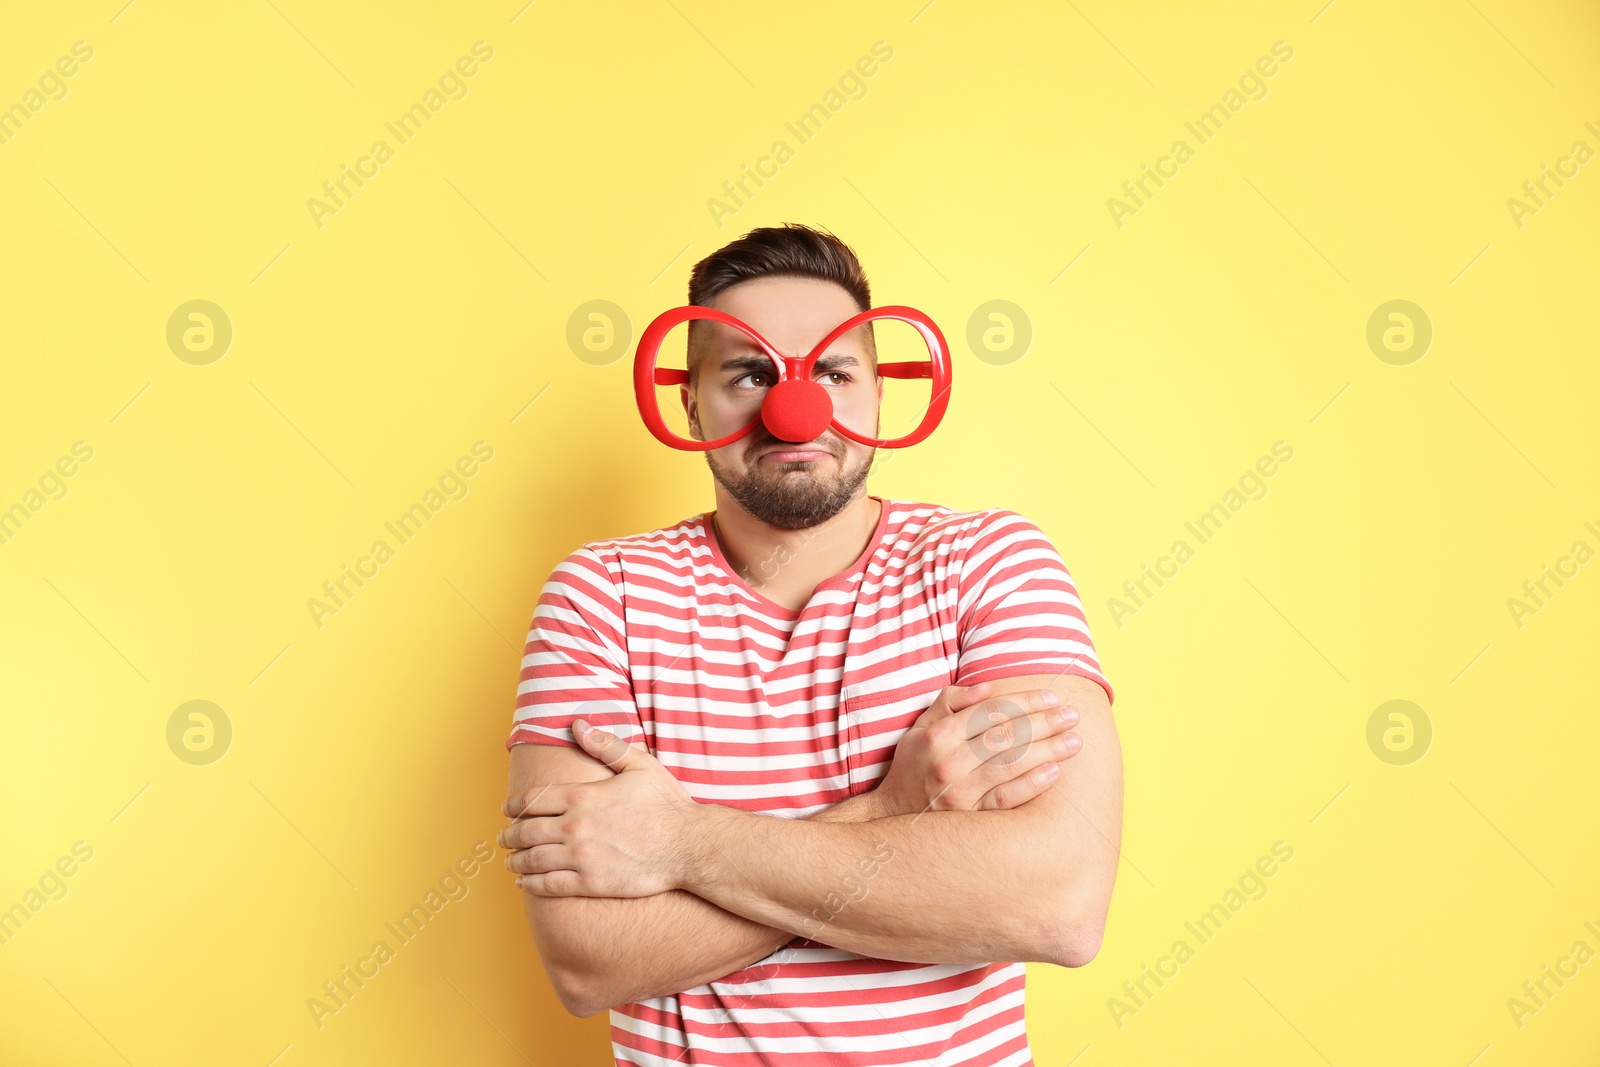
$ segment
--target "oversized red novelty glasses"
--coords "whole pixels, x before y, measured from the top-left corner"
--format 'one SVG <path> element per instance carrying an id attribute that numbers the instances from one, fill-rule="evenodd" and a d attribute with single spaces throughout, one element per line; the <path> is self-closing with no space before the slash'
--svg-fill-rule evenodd
<path id="1" fill-rule="evenodd" d="M 656 317 L 642 333 L 635 358 L 634 383 L 637 406 L 647 428 L 660 442 L 681 450 L 707 452 L 746 437 L 760 422 L 777 439 L 794 444 L 815 441 L 828 427 L 858 443 L 874 447 L 897 448 L 917 444 L 929 436 L 941 420 L 948 404 L 952 370 L 946 340 L 929 316 L 908 306 L 888 305 L 861 312 L 837 326 L 804 357 L 784 356 L 745 322 L 716 309 L 693 305 L 671 309 Z M 657 386 L 689 383 L 688 371 L 681 367 L 658 367 L 658 356 L 664 338 L 673 327 L 691 320 L 710 320 L 730 326 L 747 335 L 775 364 L 778 380 L 767 392 L 757 416 L 740 429 L 716 440 L 700 441 L 682 437 L 666 426 L 659 405 Z M 886 440 L 860 435 L 834 418 L 832 399 L 825 388 L 811 377 L 816 362 L 830 344 L 862 323 L 880 319 L 898 320 L 914 326 L 926 344 L 930 358 L 926 362 L 918 360 L 877 364 L 878 376 L 899 379 L 932 379 L 930 403 L 917 426 L 906 435 Z"/>

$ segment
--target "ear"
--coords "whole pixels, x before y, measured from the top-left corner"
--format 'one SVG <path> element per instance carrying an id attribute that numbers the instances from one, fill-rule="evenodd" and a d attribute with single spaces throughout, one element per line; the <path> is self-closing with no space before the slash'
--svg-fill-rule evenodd
<path id="1" fill-rule="evenodd" d="M 689 384 L 680 384 L 680 399 L 684 407 L 688 421 L 691 435 L 696 440 L 705 440 L 699 425 L 697 400 Z"/>

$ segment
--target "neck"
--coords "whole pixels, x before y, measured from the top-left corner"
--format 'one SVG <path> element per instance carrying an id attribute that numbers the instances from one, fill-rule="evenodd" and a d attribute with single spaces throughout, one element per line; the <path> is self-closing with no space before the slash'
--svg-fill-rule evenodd
<path id="1" fill-rule="evenodd" d="M 770 587 L 809 593 L 817 584 L 848 569 L 866 549 L 879 520 L 883 504 L 869 496 L 864 487 L 850 503 L 831 519 L 806 529 L 791 530 L 774 527 L 753 516 L 716 485 L 717 509 L 710 518 L 725 560 L 754 588 Z"/>

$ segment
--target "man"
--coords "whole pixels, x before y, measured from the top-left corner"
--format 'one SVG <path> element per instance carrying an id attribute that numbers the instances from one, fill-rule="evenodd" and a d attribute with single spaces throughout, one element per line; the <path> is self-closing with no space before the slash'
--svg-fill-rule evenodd
<path id="1" fill-rule="evenodd" d="M 804 445 L 779 441 L 760 424 L 745 438 L 708 453 L 717 509 L 649 533 L 587 543 L 562 560 L 541 593 L 527 641 L 511 737 L 510 826 L 501 832 L 544 966 L 567 1009 L 584 1017 L 609 1007 L 617 1063 L 1031 1065 L 1023 1017 L 1025 960 L 1080 967 L 1098 952 L 1114 880 L 1121 829 L 1121 756 L 1110 701 L 1072 580 L 1050 541 L 1027 519 L 1003 508 L 970 513 L 866 494 L 873 451 L 830 429 Z M 832 234 L 791 225 L 755 230 L 695 265 L 688 300 L 740 318 L 786 355 L 803 356 L 836 325 L 872 305 L 857 257 Z M 775 378 L 773 363 L 737 329 L 704 320 L 691 323 L 684 407 L 696 440 L 715 440 L 749 423 Z M 814 369 L 843 425 L 875 437 L 882 387 L 870 321 L 833 344 Z"/>

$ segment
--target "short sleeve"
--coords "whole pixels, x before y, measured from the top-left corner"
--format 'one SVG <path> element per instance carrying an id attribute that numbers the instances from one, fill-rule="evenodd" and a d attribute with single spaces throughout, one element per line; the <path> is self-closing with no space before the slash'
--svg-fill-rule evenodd
<path id="1" fill-rule="evenodd" d="M 971 685 L 990 680 L 1037 674 L 1076 674 L 1092 680 L 1106 690 L 1108 702 L 1114 699 L 1112 687 L 1102 673 L 1078 593 L 1063 561 L 1048 537 L 1032 522 L 1011 510 L 991 509 L 975 527 L 962 558 L 958 598 L 958 669 L 953 685 Z"/>
<path id="2" fill-rule="evenodd" d="M 577 717 L 603 726 L 628 742 L 643 740 L 644 731 L 637 712 L 628 670 L 623 610 L 615 579 L 600 555 L 585 546 L 570 553 L 552 572 L 539 596 L 525 645 L 517 691 L 513 729 L 505 744 L 507 751 L 520 742 L 578 747 L 570 727 Z"/>

